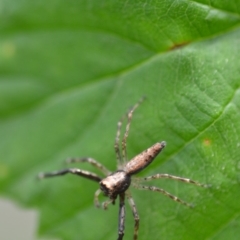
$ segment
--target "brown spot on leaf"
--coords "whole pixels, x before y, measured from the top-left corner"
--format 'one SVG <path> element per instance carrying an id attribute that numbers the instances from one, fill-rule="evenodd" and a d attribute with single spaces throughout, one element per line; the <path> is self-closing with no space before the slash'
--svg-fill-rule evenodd
<path id="1" fill-rule="evenodd" d="M 180 48 L 188 44 L 190 42 L 183 42 L 181 43 L 177 43 L 171 46 L 170 49 L 171 50 L 179 49 Z"/>
<path id="2" fill-rule="evenodd" d="M 210 139 L 205 139 L 204 138 L 203 143 L 205 146 L 210 146 L 212 142 Z"/>

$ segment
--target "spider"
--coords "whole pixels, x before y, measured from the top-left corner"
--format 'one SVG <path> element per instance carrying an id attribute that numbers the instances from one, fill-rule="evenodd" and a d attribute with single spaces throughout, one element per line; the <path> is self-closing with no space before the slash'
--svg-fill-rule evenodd
<path id="1" fill-rule="evenodd" d="M 141 185 L 140 183 L 146 181 L 163 178 L 171 179 L 188 183 L 203 187 L 208 187 L 208 185 L 197 182 L 187 178 L 184 178 L 167 174 L 157 174 L 142 178 L 132 178 L 132 176 L 146 168 L 157 156 L 162 151 L 166 145 L 164 141 L 156 143 L 127 162 L 127 140 L 133 113 L 145 98 L 142 98 L 121 118 L 117 125 L 117 131 L 114 145 L 118 166 L 116 171 L 112 172 L 100 163 L 93 159 L 88 157 L 80 158 L 70 158 L 66 160 L 67 163 L 86 162 L 92 165 L 101 171 L 105 176 L 104 178 L 91 172 L 75 168 L 70 168 L 47 173 L 39 173 L 38 178 L 40 179 L 64 175 L 68 173 L 84 177 L 99 183 L 100 187 L 94 194 L 94 202 L 96 207 L 101 207 L 98 198 L 101 192 L 110 199 L 102 203 L 103 210 L 107 208 L 110 203 L 115 204 L 116 199 L 119 197 L 119 211 L 118 234 L 117 240 L 122 240 L 124 235 L 125 223 L 125 197 L 127 198 L 132 211 L 135 222 L 133 239 L 138 240 L 139 219 L 140 220 L 136 206 L 129 189 L 130 185 L 138 189 L 149 190 L 155 192 L 159 192 L 173 200 L 189 207 L 193 207 L 192 205 L 184 201 L 162 189 L 154 186 Z M 123 120 L 127 117 L 127 122 L 125 132 L 121 144 L 122 148 L 120 151 L 120 136 Z"/>

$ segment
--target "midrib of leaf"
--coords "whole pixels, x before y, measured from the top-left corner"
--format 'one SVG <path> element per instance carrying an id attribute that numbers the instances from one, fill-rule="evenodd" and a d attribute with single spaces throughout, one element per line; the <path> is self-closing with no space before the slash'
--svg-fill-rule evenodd
<path id="1" fill-rule="evenodd" d="M 154 57 L 159 55 L 154 55 L 153 51 L 153 55 L 148 58 L 140 60 L 135 63 L 124 68 L 120 69 L 116 71 L 112 71 L 104 75 L 105 74 L 100 74 L 97 78 L 85 79 L 82 83 L 63 88 L 58 91 L 52 91 L 51 94 L 47 94 L 35 101 L 28 104 L 26 104 L 16 111 L 15 110 L 17 109 L 14 109 L 7 114 L 1 116 L 1 120 L 2 122 L 11 120 L 11 119 L 28 113 L 39 108 L 49 100 L 49 99 L 57 97 L 59 95 L 64 94 L 68 92 L 68 93 L 83 89 L 92 85 L 97 85 L 105 82 L 110 80 L 108 79 L 113 79 L 112 81 L 119 77 L 129 73 L 131 71 L 143 65 Z M 152 49 L 149 49 L 144 45 L 139 42 L 133 40 L 129 38 L 124 37 L 124 39 L 121 35 L 117 34 L 116 35 L 120 38 L 118 39 L 123 39 L 138 45 L 142 46 L 148 51 L 152 51 Z M 96 30 L 92 30 L 92 32 L 98 32 L 110 34 L 114 33 L 106 30 L 101 31 L 98 29 L 94 29 Z M 45 76 L 40 74 L 39 72 L 38 78 L 41 79 L 45 77 Z M 6 74 L 6 73 L 1 77 L 8 76 L 13 76 L 13 74 Z M 34 80 L 35 76 L 36 75 L 32 75 L 32 76 L 28 74 L 27 77 L 32 77 Z M 14 35 L 12 34 L 11 34 L 7 36 L 9 37 Z M 21 76 L 26 76 L 24 75 L 19 75 L 18 73 L 19 78 Z M 26 31 L 32 33 L 35 31 Z M 65 31 L 65 29 L 61 29 L 61 31 Z M 23 35 L 22 31 L 20 34 Z M 79 30 L 83 30 L 82 28 Z"/>
<path id="2" fill-rule="evenodd" d="M 138 68 L 159 57 L 159 56 L 167 54 L 172 51 L 176 51 L 179 49 L 172 49 L 174 50 L 157 52 L 148 58 L 141 60 L 134 64 L 130 65 L 127 67 L 114 72 L 109 73 L 105 75 L 101 75 L 96 78 L 88 79 L 87 84 L 86 82 L 75 85 L 71 85 L 70 87 L 62 89 L 59 91 L 54 91 L 49 95 L 47 94 L 42 98 L 31 103 L 30 105 L 26 104 L 18 111 L 14 111 L 14 109 L 8 114 L 3 117 L 1 121 L 7 121 L 11 119 L 11 118 L 15 118 L 30 112 L 34 109 L 34 110 L 41 107 L 41 105 L 46 103 L 49 99 L 54 97 L 58 95 L 64 94 L 67 92 L 76 91 L 76 89 L 79 89 L 87 87 L 89 85 L 99 84 L 99 82 L 104 82 L 110 80 L 108 79 L 113 79 L 129 74 L 129 72 L 133 71 Z M 216 38 L 229 32 L 233 31 L 234 28 L 236 28 L 240 27 L 240 24 L 238 24 L 233 27 L 229 28 L 228 31 L 224 32 L 220 32 L 216 35 L 212 36 L 208 36 L 207 38 L 196 39 L 196 41 L 190 42 L 186 45 L 182 46 L 185 47 L 188 45 L 195 44 L 193 43 L 198 42 L 214 38 Z M 137 43 L 143 46 L 147 47 L 144 45 L 140 42 L 133 41 L 133 43 Z M 133 40 L 128 38 L 123 38 L 129 40 L 127 41 L 131 41 Z M 104 32 L 112 33 L 113 32 L 107 31 Z"/>
<path id="3" fill-rule="evenodd" d="M 224 222 L 218 226 L 218 228 L 215 227 L 216 232 L 215 230 L 209 237 L 208 235 L 208 239 L 213 239 L 214 235 L 215 236 L 228 226 L 231 221 L 239 216 L 240 216 L 240 212 L 239 211 L 237 212 L 232 214 L 232 215 L 233 216 L 228 219 L 226 219 L 226 222 Z M 226 203 L 223 204 L 226 205 Z M 230 206 L 229 206 L 230 208 L 232 207 Z M 234 210 L 236 211 L 235 208 Z"/>
<path id="4" fill-rule="evenodd" d="M 230 223 L 235 219 L 239 217 L 240 217 L 240 212 L 236 212 L 236 214 L 233 214 L 231 218 L 229 218 L 229 221 L 227 221 L 221 225 L 220 225 L 218 229 L 215 229 L 218 231 L 212 232 L 214 233 L 205 240 L 211 240 L 215 238 L 213 237 L 215 237 L 220 233 L 226 228 L 229 226 L 229 222 Z"/>

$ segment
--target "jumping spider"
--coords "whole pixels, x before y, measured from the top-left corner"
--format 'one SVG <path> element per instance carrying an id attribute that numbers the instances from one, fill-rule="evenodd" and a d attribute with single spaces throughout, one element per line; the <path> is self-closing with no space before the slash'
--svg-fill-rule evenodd
<path id="1" fill-rule="evenodd" d="M 139 217 L 135 203 L 128 188 L 131 185 L 137 189 L 148 190 L 161 193 L 175 201 L 190 207 L 193 206 L 162 189 L 154 186 L 140 185 L 141 182 L 162 178 L 166 178 L 193 184 L 202 187 L 208 187 L 207 185 L 199 183 L 190 179 L 180 177 L 167 174 L 156 174 L 148 177 L 140 178 L 132 178 L 133 175 L 141 171 L 147 167 L 163 149 L 167 145 L 164 141 L 156 143 L 127 162 L 127 155 L 126 144 L 130 127 L 130 125 L 133 113 L 144 99 L 143 97 L 139 102 L 132 107 L 120 120 L 117 125 L 117 132 L 114 145 L 115 149 L 118 166 L 116 171 L 112 172 L 100 163 L 93 159 L 88 157 L 84 158 L 73 158 L 67 159 L 67 163 L 86 162 L 99 169 L 106 177 L 99 176 L 94 173 L 76 168 L 70 168 L 47 173 L 39 173 L 38 178 L 40 179 L 57 176 L 64 175 L 68 173 L 78 175 L 97 182 L 100 184 L 100 188 L 95 192 L 94 201 L 96 207 L 101 207 L 98 198 L 102 191 L 105 196 L 109 197 L 109 201 L 103 202 L 102 206 L 105 210 L 110 203 L 115 204 L 115 201 L 119 195 L 119 207 L 118 240 L 122 240 L 124 235 L 125 209 L 125 196 L 127 198 L 133 214 L 135 222 L 133 239 L 137 240 L 138 236 L 139 222 Z M 128 119 L 125 132 L 122 141 L 122 149 L 120 152 L 120 136 L 122 124 L 125 117 Z"/>

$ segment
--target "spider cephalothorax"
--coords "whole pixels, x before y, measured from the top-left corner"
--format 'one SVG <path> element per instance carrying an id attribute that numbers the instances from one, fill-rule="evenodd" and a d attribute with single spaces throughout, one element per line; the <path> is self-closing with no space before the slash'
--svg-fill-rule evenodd
<path id="1" fill-rule="evenodd" d="M 131 183 L 131 176 L 126 173 L 125 171 L 121 170 L 117 170 L 117 171 L 111 174 L 105 178 L 100 182 L 100 188 L 106 196 L 108 196 L 111 200 L 115 201 L 118 195 L 119 194 L 126 191 L 129 187 Z"/>
<path id="2" fill-rule="evenodd" d="M 48 173 L 40 173 L 38 176 L 40 179 L 50 177 L 62 175 L 69 173 L 81 176 L 99 183 L 101 187 L 95 193 L 94 201 L 96 206 L 99 207 L 100 205 L 98 197 L 101 192 L 110 199 L 102 204 L 102 205 L 105 210 L 110 203 L 114 204 L 116 199 L 119 197 L 119 209 L 118 240 L 122 240 L 124 235 L 125 209 L 125 196 L 126 196 L 132 210 L 135 221 L 133 240 L 138 240 L 139 217 L 135 203 L 128 188 L 132 185 L 137 189 L 148 190 L 162 193 L 173 200 L 188 206 L 193 206 L 162 189 L 154 186 L 140 185 L 141 182 L 162 178 L 166 178 L 189 183 L 203 187 L 207 187 L 207 185 L 196 182 L 190 179 L 175 176 L 167 174 L 157 174 L 148 177 L 131 179 L 131 176 L 141 171 L 151 163 L 167 144 L 163 141 L 155 144 L 133 158 L 127 162 L 126 142 L 128 135 L 133 112 L 143 100 L 143 97 L 135 106 L 128 111 L 127 116 L 128 120 L 122 142 L 122 151 L 120 151 L 120 145 L 119 141 L 123 117 L 118 123 L 118 128 L 115 141 L 115 149 L 118 165 L 118 169 L 114 172 L 110 171 L 100 163 L 91 158 L 71 158 L 67 160 L 68 163 L 79 162 L 86 162 L 101 170 L 105 177 L 105 178 L 99 176 L 94 173 L 75 168 L 70 168 Z"/>

